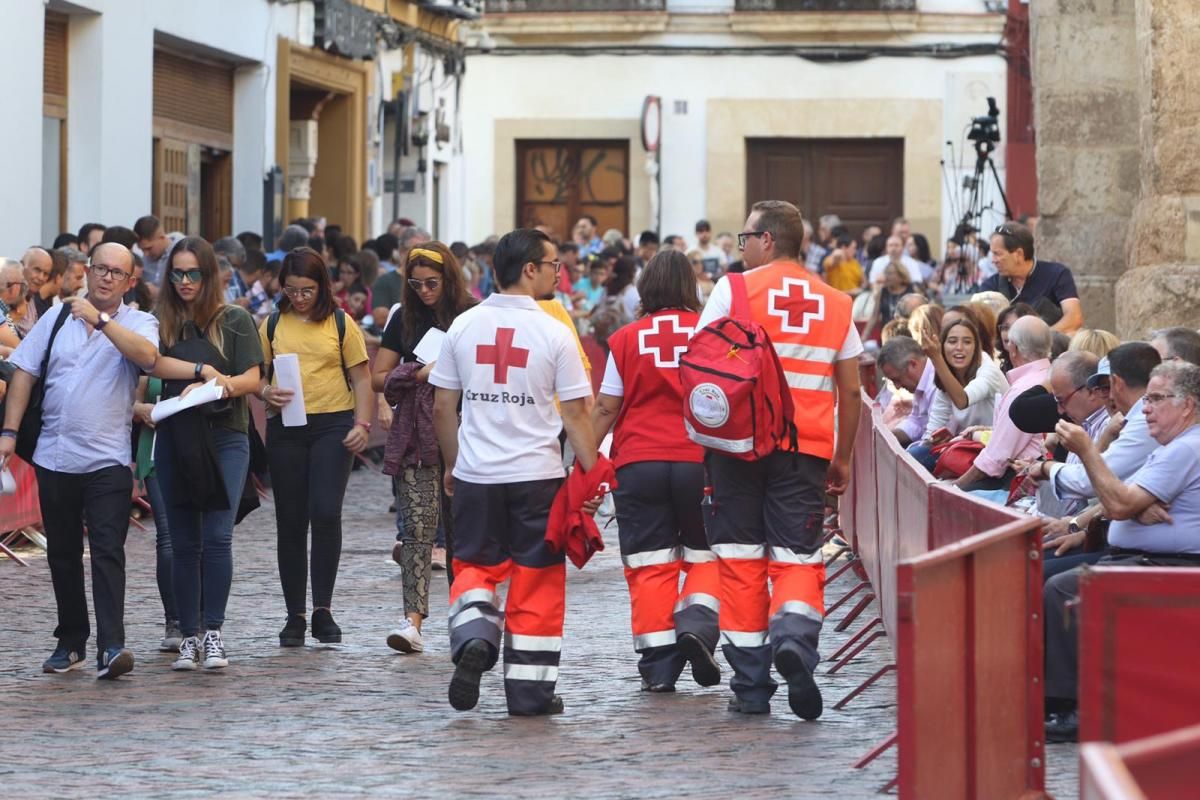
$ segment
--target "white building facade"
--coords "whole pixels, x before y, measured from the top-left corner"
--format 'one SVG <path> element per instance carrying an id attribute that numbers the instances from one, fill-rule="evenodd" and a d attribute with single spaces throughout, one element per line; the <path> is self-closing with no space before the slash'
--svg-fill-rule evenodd
<path id="1" fill-rule="evenodd" d="M 715 230 L 739 231 L 751 202 L 769 197 L 796 201 L 807 217 L 837 212 L 856 235 L 863 225 L 903 215 L 939 249 L 962 215 L 961 179 L 975 170 L 975 152 L 963 138 L 972 118 L 986 113 L 988 96 L 1004 102 L 1007 71 L 1000 49 L 1005 17 L 990 0 L 490 0 L 482 21 L 472 25 L 463 94 L 465 165 L 451 213 L 456 227 L 472 240 L 519 225 L 545 224 L 566 238 L 577 215 L 588 213 L 634 237 L 643 229 L 692 238 L 696 221 L 708 218 Z M 984 183 L 985 202 L 1001 205 L 990 177 Z M 1003 146 L 993 156 L 1003 181 Z"/>
<path id="2" fill-rule="evenodd" d="M 458 140 L 445 129 L 457 121 L 457 83 L 462 73 L 459 21 L 474 15 L 475 0 L 452 0 L 437 5 L 406 0 L 204 0 L 10 0 L 5 5 L 6 70 L 3 81 L 6 124 L 0 127 L 0 254 L 17 256 L 33 242 L 48 245 L 59 232 L 72 232 L 88 221 L 130 227 L 139 216 L 154 212 L 171 229 L 215 238 L 245 230 L 263 232 L 298 216 L 323 216 L 361 240 L 385 228 L 394 208 L 427 228 L 437 222 L 436 183 L 447 181 Z M 415 147 L 412 133 L 428 132 L 430 147 Z M 408 138 L 399 148 L 389 134 L 399 130 Z M 400 151 L 399 169 L 392 170 L 391 155 Z"/>

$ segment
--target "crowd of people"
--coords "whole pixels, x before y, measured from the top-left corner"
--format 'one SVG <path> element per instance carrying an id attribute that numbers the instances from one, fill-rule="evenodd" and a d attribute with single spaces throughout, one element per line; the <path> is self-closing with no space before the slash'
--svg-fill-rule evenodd
<path id="1" fill-rule="evenodd" d="M 59 622 L 48 674 L 81 668 L 90 631 L 83 580 L 84 519 L 91 553 L 99 678 L 114 678 L 134 668 L 124 635 L 124 547 L 134 480 L 142 481 L 154 513 L 165 650 L 176 652 L 174 670 L 221 669 L 230 663 L 222 628 L 234 570 L 231 543 L 235 524 L 256 505 L 256 476 L 274 489 L 284 647 L 342 641 L 333 613 L 346 482 L 376 423 L 386 429 L 383 470 L 392 477 L 397 529 L 391 552 L 403 575 L 400 619 L 386 643 L 401 654 L 421 654 L 434 569 L 445 568 L 450 585 L 451 706 L 474 708 L 483 676 L 503 657 L 507 706 L 514 715 L 556 714 L 567 555 L 580 566 L 597 545 L 591 520 L 611 487 L 630 598 L 633 640 L 644 692 L 672 692 L 685 667 L 702 687 L 720 683 L 719 645 L 733 671 L 731 711 L 764 714 L 782 676 L 793 712 L 807 720 L 822 715 L 822 697 L 813 676 L 824 613 L 822 535 L 827 504 L 846 488 L 860 410 L 860 370 L 876 368 L 884 423 L 922 466 L 965 491 L 1045 518 L 1049 738 L 1073 735 L 1076 659 L 1068 608 L 1082 563 L 1198 563 L 1200 519 L 1200 333 L 1172 328 L 1135 343 L 1088 328 L 1069 268 L 1035 258 L 1033 229 L 1010 221 L 985 237 L 966 226 L 948 241 L 940 265 L 904 218 L 853 237 L 835 216 L 821 217 L 815 231 L 789 202 L 757 202 L 737 236 L 697 222 L 694 243 L 645 231 L 636 242 L 583 216 L 564 242 L 540 228 L 522 228 L 473 246 L 440 243 L 406 219 L 362 246 L 322 219 L 295 220 L 271 246 L 252 232 L 211 242 L 167 231 L 153 216 L 127 227 L 92 225 L 0 266 L 0 396 L 5 400 L 0 462 L 20 451 L 36 470 Z M 760 457 L 750 444 L 696 431 L 691 420 L 738 416 L 714 382 L 690 388 L 681 376 L 693 339 L 730 321 L 770 337 L 787 415 L 777 441 Z M 208 389 L 218 397 L 163 418 L 162 401 Z M 595 394 L 585 340 L 596 343 L 606 362 Z M 265 442 L 253 422 L 251 395 L 266 408 Z M 25 432 L 28 416 L 40 417 L 40 435 Z"/>
<path id="2" fill-rule="evenodd" d="M 989 242 L 1004 281 L 1032 266 L 1017 295 L 979 293 L 942 308 L 920 294 L 905 293 L 881 329 L 883 344 L 873 358 L 884 383 L 878 396 L 885 424 L 919 464 L 933 474 L 986 501 L 1040 517 L 1044 525 L 1047 741 L 1073 741 L 1078 735 L 1077 689 L 1079 669 L 1074 607 L 1081 568 L 1088 565 L 1200 566 L 1200 333 L 1187 327 L 1152 331 L 1144 341 L 1122 341 L 1109 331 L 1076 327 L 1068 338 L 1062 324 L 1083 320 L 1067 269 L 1033 259 L 1033 234 L 1027 227 L 1012 222 L 997 228 Z"/>

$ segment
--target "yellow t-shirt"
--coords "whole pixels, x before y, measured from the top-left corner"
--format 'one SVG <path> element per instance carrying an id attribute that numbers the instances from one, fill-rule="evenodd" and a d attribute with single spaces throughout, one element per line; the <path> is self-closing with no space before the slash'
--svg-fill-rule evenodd
<path id="1" fill-rule="evenodd" d="M 368 360 L 363 334 L 358 324 L 347 315 L 342 351 L 340 355 L 335 313 L 320 322 L 310 322 L 291 312 L 281 313 L 275 332 L 273 350 L 267 334 L 269 319 L 263 321 L 259 330 L 264 357 L 267 363 L 277 354 L 296 353 L 299 360 L 306 414 L 329 413 L 355 409 L 355 398 L 344 377 L 342 363 L 348 369 Z"/>
<path id="2" fill-rule="evenodd" d="M 825 278 L 827 284 L 833 288 L 846 292 L 856 291 L 862 287 L 863 275 L 863 268 L 856 259 L 842 261 L 839 265 L 827 268 Z"/>
<path id="3" fill-rule="evenodd" d="M 537 301 L 540 308 L 551 316 L 565 325 L 571 332 L 575 340 L 586 374 L 591 378 L 591 364 L 583 348 L 574 322 L 563 304 L 558 299 Z"/>

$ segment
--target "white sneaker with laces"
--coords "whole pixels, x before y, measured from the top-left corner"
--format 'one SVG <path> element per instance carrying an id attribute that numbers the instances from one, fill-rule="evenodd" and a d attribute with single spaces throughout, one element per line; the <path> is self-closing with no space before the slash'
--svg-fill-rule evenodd
<path id="1" fill-rule="evenodd" d="M 202 644 L 204 656 L 203 665 L 204 669 L 217 669 L 227 667 L 228 663 L 220 630 L 209 630 L 205 634 Z"/>
<path id="2" fill-rule="evenodd" d="M 179 655 L 172 665 L 172 669 L 178 671 L 189 671 L 196 670 L 200 665 L 201 642 L 199 638 L 195 636 L 183 638 L 179 648 Z"/>
<path id="3" fill-rule="evenodd" d="M 420 632 L 407 617 L 403 617 L 398 626 L 390 632 L 387 638 L 387 645 L 400 653 L 418 653 L 423 652 L 423 640 Z"/>

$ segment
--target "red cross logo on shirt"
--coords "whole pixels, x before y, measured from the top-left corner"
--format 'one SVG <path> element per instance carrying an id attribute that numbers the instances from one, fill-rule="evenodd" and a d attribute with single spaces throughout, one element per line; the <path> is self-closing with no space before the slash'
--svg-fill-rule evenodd
<path id="1" fill-rule="evenodd" d="M 483 365 L 494 365 L 494 382 L 498 384 L 508 384 L 508 371 L 510 367 L 522 368 L 526 367 L 530 350 L 513 346 L 515 328 L 498 328 L 496 332 L 496 339 L 495 344 L 489 345 L 481 344 L 477 345 L 477 363 Z"/>
<path id="2" fill-rule="evenodd" d="M 768 295 L 768 314 L 781 318 L 780 327 L 783 332 L 805 334 L 809 332 L 809 325 L 812 320 L 820 321 L 824 319 L 825 297 L 818 293 L 810 293 L 808 281 L 789 277 L 784 279 L 782 288 L 769 290 Z M 799 292 L 793 291 L 798 288 Z"/>
<path id="3" fill-rule="evenodd" d="M 682 326 L 677 315 L 664 315 L 653 318 L 652 326 L 639 331 L 639 352 L 643 355 L 653 355 L 656 367 L 678 368 L 680 356 L 687 350 L 694 329 Z"/>

